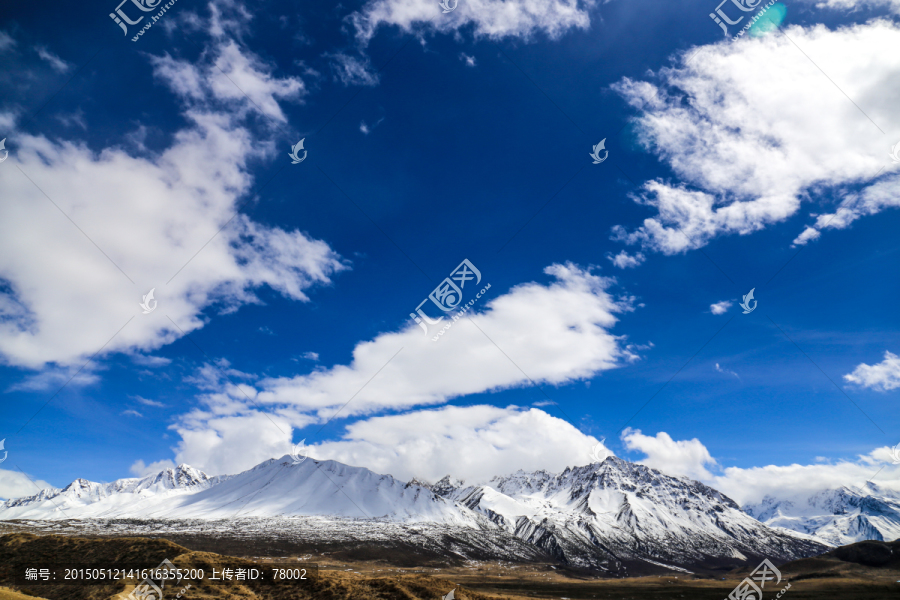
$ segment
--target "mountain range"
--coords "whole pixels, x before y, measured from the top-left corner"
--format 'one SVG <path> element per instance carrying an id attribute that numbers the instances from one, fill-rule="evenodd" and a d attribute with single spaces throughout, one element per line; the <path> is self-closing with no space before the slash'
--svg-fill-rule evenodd
<path id="1" fill-rule="evenodd" d="M 744 511 L 770 526 L 807 534 L 827 543 L 838 546 L 866 540 L 891 541 L 900 539 L 900 494 L 870 482 L 858 487 L 843 487 L 821 491 L 806 498 L 795 500 L 777 499 L 768 495 L 758 504 L 745 506 Z"/>
<path id="2" fill-rule="evenodd" d="M 237 475 L 211 477 L 185 464 L 144 478 L 131 478 L 103 484 L 79 479 L 62 489 L 46 489 L 33 496 L 9 500 L 0 505 L 0 520 L 127 522 L 130 528 L 141 522 L 235 523 L 264 522 L 266 531 L 285 530 L 302 523 L 305 532 L 317 527 L 355 539 L 423 537 L 422 546 L 441 547 L 443 552 L 465 557 L 472 548 L 496 557 L 525 560 L 548 559 L 570 567 L 620 576 L 658 572 L 727 569 L 766 558 L 784 561 L 820 554 L 845 538 L 827 536 L 826 523 L 811 510 L 792 518 L 797 505 L 769 498 L 745 511 L 728 497 L 705 484 L 613 457 L 556 474 L 539 471 L 492 478 L 487 484 L 471 485 L 447 477 L 433 484 L 414 479 L 408 482 L 334 461 L 308 459 L 298 463 L 289 456 L 266 461 Z M 821 496 L 813 506 L 820 510 L 844 511 L 831 522 L 840 535 L 881 535 L 872 539 L 897 537 L 900 501 L 878 500 L 847 490 Z M 201 524 L 200 531 L 216 529 Z"/>

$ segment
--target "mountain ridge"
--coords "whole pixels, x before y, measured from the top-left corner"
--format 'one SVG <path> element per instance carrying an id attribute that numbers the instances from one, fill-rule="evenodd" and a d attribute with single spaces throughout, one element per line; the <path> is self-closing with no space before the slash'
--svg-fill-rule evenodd
<path id="1" fill-rule="evenodd" d="M 813 536 L 835 546 L 841 546 L 867 540 L 890 541 L 900 538 L 900 494 L 872 483 L 868 482 L 860 487 L 843 486 L 819 491 L 805 498 L 779 499 L 767 494 L 760 503 L 745 506 L 743 511 L 770 526 Z"/>
<path id="2" fill-rule="evenodd" d="M 114 519 L 210 521 L 214 520 L 324 518 L 335 527 L 353 529 L 353 523 L 378 522 L 451 528 L 460 546 L 474 546 L 473 538 L 490 533 L 493 539 L 515 539 L 563 564 L 619 577 L 646 570 L 650 566 L 691 572 L 695 569 L 728 568 L 765 557 L 783 561 L 817 554 L 830 548 L 807 537 L 768 527 L 743 511 L 731 498 L 704 484 L 685 477 L 673 477 L 651 468 L 615 457 L 557 473 L 520 471 L 471 486 L 447 476 L 433 485 L 414 479 L 406 483 L 388 475 L 330 460 L 307 459 L 298 463 L 288 456 L 267 461 L 236 475 L 212 477 L 185 464 L 139 479 L 133 478 L 102 484 L 79 479 L 60 491 L 49 490 L 0 505 L 0 520 Z"/>

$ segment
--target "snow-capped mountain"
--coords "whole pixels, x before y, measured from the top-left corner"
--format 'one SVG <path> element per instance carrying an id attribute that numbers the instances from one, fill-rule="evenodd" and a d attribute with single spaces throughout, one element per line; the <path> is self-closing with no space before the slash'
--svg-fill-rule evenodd
<path id="1" fill-rule="evenodd" d="M 793 501 L 780 500 L 767 495 L 759 504 L 744 506 L 745 512 L 770 526 L 810 535 L 834 545 L 844 545 L 866 540 L 892 541 L 900 538 L 900 494 L 869 482 L 858 488 L 843 487 L 819 492 L 807 498 Z"/>
<path id="2" fill-rule="evenodd" d="M 231 522 L 235 519 L 292 520 L 314 517 L 328 519 L 331 529 L 344 527 L 359 538 L 360 523 L 384 523 L 381 539 L 387 531 L 406 531 L 388 524 L 415 525 L 426 539 L 429 527 L 453 532 L 446 551 L 450 554 L 482 537 L 497 547 L 505 538 L 523 559 L 543 555 L 570 566 L 604 571 L 619 576 L 662 568 L 681 570 L 736 566 L 765 557 L 775 560 L 788 560 L 817 554 L 828 548 L 807 537 L 768 527 L 741 510 L 732 500 L 712 488 L 683 477 L 671 477 L 653 469 L 615 458 L 554 474 L 541 471 L 495 478 L 485 485 L 467 486 L 448 477 L 432 485 L 415 480 L 405 483 L 363 468 L 310 459 L 296 464 L 287 456 L 265 462 L 235 476 L 212 478 L 185 465 L 142 479 L 130 479 L 104 484 L 78 480 L 63 490 L 45 490 L 34 496 L 0 504 L 0 519 L 66 520 L 71 519 L 205 520 Z"/>
<path id="3" fill-rule="evenodd" d="M 109 517 L 121 512 L 140 512 L 142 507 L 175 496 L 195 493 L 226 480 L 231 476 L 209 477 L 204 473 L 187 465 L 180 465 L 175 468 L 168 468 L 156 474 L 140 478 L 127 478 L 104 484 L 78 479 L 62 489 L 48 488 L 33 496 L 8 500 L 0 506 L 0 519 L 31 519 L 100 518 Z"/>
<path id="4" fill-rule="evenodd" d="M 45 490 L 34 496 L 8 501 L 0 506 L 0 519 L 75 519 L 92 518 L 215 519 L 237 517 L 308 516 L 332 516 L 348 518 L 388 518 L 404 521 L 426 521 L 471 523 L 479 519 L 473 512 L 466 519 L 452 502 L 437 497 L 428 489 L 403 483 L 388 475 L 378 475 L 369 470 L 332 461 L 307 460 L 297 464 L 286 456 L 279 460 L 272 459 L 237 475 L 213 478 L 184 464 L 143 479 L 122 479 L 105 485 L 79 479 L 62 490 Z"/>
<path id="5" fill-rule="evenodd" d="M 737 504 L 721 493 L 701 483 L 685 478 L 667 476 L 659 471 L 610 456 L 602 462 L 568 469 L 557 475 L 542 471 L 495 478 L 487 485 L 454 488 L 446 478 L 433 487 L 449 498 L 488 517 L 494 523 L 568 564 L 605 569 L 615 572 L 627 571 L 628 563 L 644 561 L 662 565 L 708 565 L 714 563 L 742 562 L 764 556 L 782 558 L 807 556 L 826 549 L 819 544 L 771 529 L 741 511 Z"/>

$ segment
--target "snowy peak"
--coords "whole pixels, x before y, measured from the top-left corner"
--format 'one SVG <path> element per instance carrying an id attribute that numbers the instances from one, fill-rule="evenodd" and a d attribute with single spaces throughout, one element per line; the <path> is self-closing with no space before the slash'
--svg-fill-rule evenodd
<path id="1" fill-rule="evenodd" d="M 80 516 L 101 516 L 103 503 L 120 503 L 127 498 L 145 500 L 155 496 L 191 493 L 204 489 L 217 482 L 219 478 L 211 478 L 201 471 L 183 464 L 142 478 L 126 478 L 107 483 L 94 482 L 81 478 L 75 480 L 63 489 L 52 488 L 43 490 L 32 496 L 10 500 L 0 505 L 0 518 L 76 518 Z"/>
<path id="2" fill-rule="evenodd" d="M 744 511 L 770 526 L 782 528 L 813 536 L 833 545 L 844 545 L 865 540 L 894 540 L 900 538 L 900 494 L 870 482 L 860 487 L 843 487 L 820 491 L 806 498 L 783 500 L 768 495 L 758 504 L 745 506 Z"/>
<path id="3" fill-rule="evenodd" d="M 669 476 L 657 470 L 610 456 L 601 463 L 568 468 L 560 474 L 520 471 L 506 477 L 495 477 L 486 485 L 455 489 L 447 496 L 569 565 L 603 569 L 621 575 L 637 565 L 702 564 L 712 556 L 738 564 L 752 557 L 800 558 L 825 549 L 824 545 L 772 530 L 741 511 L 734 501 L 715 489 L 687 478 Z"/>
<path id="4" fill-rule="evenodd" d="M 429 487 L 436 494 L 443 497 L 448 497 L 455 491 L 461 488 L 464 484 L 463 480 L 457 480 L 448 475 L 447 475 Z"/>
<path id="5" fill-rule="evenodd" d="M 362 521 L 429 524 L 462 528 L 474 537 L 490 531 L 528 549 L 529 556 L 542 553 L 571 566 L 595 569 L 617 575 L 710 563 L 737 566 L 760 556 L 786 561 L 823 551 L 825 547 L 807 539 L 771 529 L 740 510 L 731 499 L 704 484 L 681 477 L 671 477 L 651 468 L 610 457 L 599 463 L 568 468 L 557 474 L 545 471 L 525 472 L 494 478 L 486 485 L 469 486 L 448 476 L 431 485 L 416 479 L 404 483 L 389 475 L 331 460 L 307 459 L 298 463 L 287 455 L 279 459 L 271 459 L 234 476 L 211 477 L 184 464 L 149 476 L 102 484 L 79 479 L 62 490 L 46 490 L 33 497 L 8 502 L 0 506 L 0 519 L 70 519 L 219 520 L 311 517 L 333 519 L 350 524 Z"/>

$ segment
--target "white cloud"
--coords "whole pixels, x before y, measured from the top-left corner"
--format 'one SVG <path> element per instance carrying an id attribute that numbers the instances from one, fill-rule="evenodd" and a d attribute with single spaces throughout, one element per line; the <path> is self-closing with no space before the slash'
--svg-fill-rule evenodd
<path id="1" fill-rule="evenodd" d="M 146 465 L 142 460 L 137 460 L 129 469 L 132 474 L 137 477 L 144 477 L 148 475 L 155 474 L 167 468 L 172 468 L 176 466 L 174 462 L 170 460 L 160 460 Z"/>
<path id="2" fill-rule="evenodd" d="M 800 0 L 807 3 L 814 4 L 818 8 L 826 8 L 830 9 L 855 11 L 861 8 L 874 9 L 883 8 L 888 8 L 896 14 L 900 14 L 900 0 L 804 0 Z"/>
<path id="3" fill-rule="evenodd" d="M 16 124 L 17 116 L 15 112 L 4 111 L 0 111 L 0 130 L 7 131 L 14 129 Z"/>
<path id="4" fill-rule="evenodd" d="M 886 350 L 883 362 L 872 365 L 862 363 L 857 366 L 852 373 L 843 376 L 846 381 L 882 392 L 900 388 L 900 357 Z"/>
<path id="5" fill-rule="evenodd" d="M 143 366 L 153 367 L 164 366 L 171 364 L 172 360 L 167 358 L 155 356 L 149 356 L 137 354 L 131 357 L 136 364 Z"/>
<path id="6" fill-rule="evenodd" d="M 210 11 L 210 18 L 208 22 L 208 30 L 211 35 L 219 38 L 233 35 L 240 38 L 248 32 L 248 26 L 254 14 L 239 0 L 216 0 L 207 4 Z"/>
<path id="7" fill-rule="evenodd" d="M 818 239 L 825 228 L 840 229 L 845 229 L 858 219 L 864 216 L 874 215 L 888 208 L 895 208 L 900 207 L 900 196 L 898 192 L 900 188 L 900 175 L 892 174 L 882 179 L 858 193 L 848 194 L 840 203 L 837 210 L 833 213 L 818 215 L 814 224 L 806 228 L 792 243 L 796 246 L 802 245 L 811 240 Z"/>
<path id="8" fill-rule="evenodd" d="M 627 449 L 641 451 L 647 456 L 637 462 L 659 470 L 670 475 L 678 475 L 700 480 L 708 480 L 713 476 L 706 467 L 718 465 L 706 448 L 698 439 L 675 441 L 666 432 L 660 432 L 654 437 L 642 434 L 640 430 L 628 428 L 622 434 L 621 438 Z"/>
<path id="9" fill-rule="evenodd" d="M 622 437 L 627 449 L 643 451 L 648 456 L 639 462 L 670 475 L 682 475 L 699 480 L 722 492 L 741 505 L 758 503 L 767 495 L 786 500 L 802 500 L 819 491 L 838 488 L 842 486 L 859 487 L 877 475 L 876 484 L 900 492 L 900 465 L 892 464 L 892 456 L 890 447 L 881 447 L 852 461 L 841 460 L 835 463 L 806 465 L 773 465 L 746 468 L 730 467 L 721 470 L 717 462 L 699 440 L 675 441 L 665 432 L 660 432 L 654 437 L 644 435 L 638 430 L 627 429 Z"/>
<path id="10" fill-rule="evenodd" d="M 17 43 L 13 37 L 4 31 L 0 30 L 0 51 L 5 51 L 8 49 L 15 47 Z"/>
<path id="11" fill-rule="evenodd" d="M 476 67 L 476 60 L 474 56 L 470 56 L 464 53 L 460 53 L 460 59 L 469 67 Z"/>
<path id="12" fill-rule="evenodd" d="M 360 130 L 364 135 L 368 135 L 373 129 L 379 125 L 384 121 L 384 117 L 382 117 L 371 126 L 363 121 L 360 122 Z"/>
<path id="13" fill-rule="evenodd" d="M 151 57 L 155 76 L 166 83 L 172 90 L 190 102 L 205 102 L 214 99 L 225 102 L 232 108 L 236 105 L 242 106 L 244 110 L 253 110 L 280 122 L 286 122 L 286 118 L 279 104 L 279 100 L 300 101 L 306 95 L 307 91 L 303 81 L 295 77 L 276 78 L 271 73 L 273 67 L 267 64 L 254 54 L 242 51 L 236 43 L 230 40 L 218 45 L 213 52 L 214 56 L 208 56 L 205 52 L 198 67 L 187 61 L 175 59 L 167 54 L 157 57 Z"/>
<path id="14" fill-rule="evenodd" d="M 140 403 L 147 406 L 158 407 L 165 407 L 166 405 L 160 402 L 139 396 L 134 396 L 133 398 Z"/>
<path id="15" fill-rule="evenodd" d="M 733 301 L 726 300 L 716 303 L 710 305 L 710 310 L 712 314 L 716 315 L 720 315 L 726 313 L 729 308 L 733 305 Z"/>
<path id="16" fill-rule="evenodd" d="M 58 72 L 63 73 L 69 70 L 71 66 L 63 60 L 48 50 L 44 47 L 39 46 L 35 48 L 41 59 L 49 63 L 52 68 Z"/>
<path id="17" fill-rule="evenodd" d="M 257 143 L 234 115 L 209 110 L 207 100 L 199 100 L 183 114 L 189 126 L 175 133 L 171 145 L 152 157 L 136 157 L 117 146 L 96 153 L 81 142 L 21 134 L 17 139 L 16 168 L 0 169 L 0 184 L 9 197 L 0 207 L 0 276 L 12 292 L 0 294 L 0 354 L 7 363 L 36 369 L 50 363 L 81 366 L 90 355 L 117 352 L 136 353 L 152 351 L 205 324 L 200 312 L 214 303 L 226 311 L 259 301 L 254 290 L 267 285 L 290 299 L 306 301 L 309 287 L 330 283 L 330 276 L 346 267 L 331 247 L 300 232 L 261 225 L 241 214 L 231 220 L 242 196 L 251 190 L 252 178 L 247 171 L 247 162 L 273 151 Z M 160 310 L 142 315 L 137 303 L 153 287 Z M 268 91 L 277 96 L 277 90 L 297 89 L 290 84 L 272 84 Z M 204 79 L 201 88 L 217 99 L 216 87 Z M 238 60 L 228 51 L 234 64 L 259 65 L 257 59 Z M 259 95 L 259 102 L 273 117 L 279 114 Z M 156 59 L 159 68 L 176 64 Z M 260 75 L 259 82 L 274 81 Z"/>
<path id="18" fill-rule="evenodd" d="M 132 416 L 140 418 L 143 418 L 143 415 L 139 412 L 135 410 L 131 409 L 128 409 L 124 411 L 120 414 L 127 416 Z"/>
<path id="19" fill-rule="evenodd" d="M 545 271 L 557 280 L 546 286 L 535 283 L 523 284 L 487 303 L 483 311 L 459 320 L 436 342 L 423 335 L 421 329 L 411 322 L 401 331 L 381 334 L 373 340 L 359 343 L 353 351 L 353 362 L 299 376 L 265 379 L 260 384 L 259 403 L 292 406 L 327 418 L 352 397 L 353 401 L 341 415 L 364 414 L 380 410 L 442 403 L 452 398 L 485 391 L 530 385 L 523 371 L 535 382 L 557 385 L 591 377 L 599 372 L 616 367 L 624 356 L 619 338 L 608 331 L 616 323 L 615 313 L 630 310 L 629 303 L 615 300 L 607 290 L 614 282 L 569 264 L 549 266 Z"/>
<path id="20" fill-rule="evenodd" d="M 331 63 L 336 79 L 341 81 L 345 85 L 351 85 L 374 86 L 379 82 L 379 76 L 372 68 L 370 61 L 367 57 L 355 57 L 342 53 L 336 53 L 327 55 L 331 59 Z"/>
<path id="21" fill-rule="evenodd" d="M 560 385 L 587 378 L 635 359 L 637 346 L 624 347 L 623 339 L 608 332 L 617 321 L 615 313 L 631 310 L 629 300 L 615 300 L 607 290 L 614 282 L 570 265 L 550 265 L 545 272 L 556 280 L 548 285 L 525 283 L 485 304 L 483 311 L 459 320 L 436 342 L 424 336 L 420 328 L 410 321 L 401 331 L 380 334 L 372 340 L 358 343 L 349 364 L 317 369 L 306 375 L 263 379 L 253 384 L 234 385 L 221 379 L 221 374 L 209 372 L 200 379 L 211 392 L 201 397 L 202 407 L 187 414 L 173 427 L 183 436 L 178 453 L 179 461 L 224 472 L 255 465 L 262 459 L 289 452 L 292 427 L 300 428 L 315 422 L 325 422 L 339 412 L 338 419 L 392 409 L 408 409 L 417 405 L 440 404 L 467 394 L 533 385 Z M 262 406 L 277 424 L 277 429 L 255 407 Z M 472 291 L 486 287 L 486 280 Z"/>
<path id="22" fill-rule="evenodd" d="M 40 490 L 54 487 L 49 483 L 42 480 L 31 480 L 24 474 L 18 471 L 0 469 L 0 499 L 5 499 L 18 498 L 37 494 Z"/>
<path id="23" fill-rule="evenodd" d="M 881 447 L 866 455 L 861 455 L 854 461 L 840 461 L 833 464 L 793 465 L 774 465 L 747 468 L 729 467 L 722 473 L 705 482 L 726 494 L 741 505 L 758 503 L 767 495 L 782 499 L 795 501 L 804 499 L 821 490 L 838 488 L 842 486 L 860 487 L 877 474 L 877 478 L 873 482 L 888 489 L 900 492 L 900 465 L 891 465 L 890 447 Z"/>
<path id="24" fill-rule="evenodd" d="M 900 179 L 886 171 L 877 176 L 888 161 L 885 136 L 873 122 L 884 128 L 898 121 L 900 56 L 883 49 L 900 46 L 900 26 L 883 20 L 832 30 L 823 26 L 786 28 L 786 34 L 724 42 L 702 47 L 691 60 L 687 51 L 675 67 L 659 71 L 659 85 L 624 79 L 613 87 L 643 113 L 636 120 L 641 141 L 671 167 L 681 181 L 652 180 L 645 183 L 634 200 L 656 209 L 656 214 L 631 231 L 616 225 L 613 238 L 670 255 L 702 246 L 722 234 L 749 234 L 795 215 L 804 200 L 846 196 L 847 220 L 895 206 Z M 830 227 L 845 226 L 839 216 Z M 798 243 L 816 236 L 808 232 Z"/>
<path id="25" fill-rule="evenodd" d="M 608 254 L 607 257 L 615 266 L 621 269 L 634 268 L 643 263 L 646 259 L 643 253 L 639 252 L 633 255 L 629 255 L 628 252 L 623 250 L 616 255 Z"/>
<path id="26" fill-rule="evenodd" d="M 381 25 L 396 26 L 406 31 L 411 31 L 415 24 L 426 24 L 440 32 L 454 32 L 471 26 L 475 36 L 496 39 L 515 37 L 527 39 L 540 32 L 551 38 L 558 38 L 572 28 L 587 29 L 590 24 L 589 10 L 599 3 L 595 0 L 461 0 L 455 10 L 447 14 L 442 14 L 438 2 L 430 0 L 371 0 L 358 11 L 347 18 L 355 27 L 358 39 L 367 44 Z"/>
<path id="27" fill-rule="evenodd" d="M 315 352 L 306 352 L 301 355 L 301 358 L 310 360 L 314 361 L 318 361 L 319 359 L 319 354 Z"/>
<path id="28" fill-rule="evenodd" d="M 87 130 L 88 126 L 83 110 L 79 109 L 72 112 L 57 114 L 56 119 L 60 121 L 64 126 L 69 127 L 77 126 L 84 130 Z"/>
<path id="29" fill-rule="evenodd" d="M 10 386 L 7 391 L 57 391 L 64 386 L 68 387 L 87 386 L 99 381 L 99 377 L 92 368 L 94 364 L 90 364 L 84 367 L 84 365 L 48 368 L 38 373 L 27 376 L 20 381 Z M 2 305 L 3 296 L 0 294 L 0 314 L 3 314 Z"/>
<path id="30" fill-rule="evenodd" d="M 717 372 L 724 374 L 728 374 L 740 379 L 739 375 L 734 371 L 727 369 L 722 368 L 719 364 L 720 363 L 715 363 L 715 368 Z"/>
<path id="31" fill-rule="evenodd" d="M 333 459 L 352 465 L 364 466 L 378 473 L 388 473 L 403 480 L 418 477 L 433 482 L 448 474 L 471 483 L 522 469 L 528 471 L 542 469 L 558 473 L 568 466 L 584 465 L 593 462 L 590 453 L 599 442 L 594 437 L 584 434 L 567 422 L 536 408 L 524 409 L 512 406 L 504 408 L 482 405 L 462 407 L 449 406 L 438 409 L 414 411 L 402 415 L 377 417 L 349 425 L 340 440 L 322 443 L 311 448 L 312 456 Z"/>
<path id="32" fill-rule="evenodd" d="M 265 414 L 255 411 L 236 401 L 230 400 L 223 394 L 214 398 L 206 398 L 210 410 L 196 410 L 183 417 L 180 422 L 172 427 L 181 437 L 176 450 L 176 459 L 179 464 L 186 463 L 212 475 L 237 473 L 250 468 L 268 459 L 290 453 L 292 425 L 299 427 L 310 424 L 313 420 L 295 412 L 284 411 L 287 417 L 273 413 Z M 249 391 L 248 386 L 242 387 Z"/>

